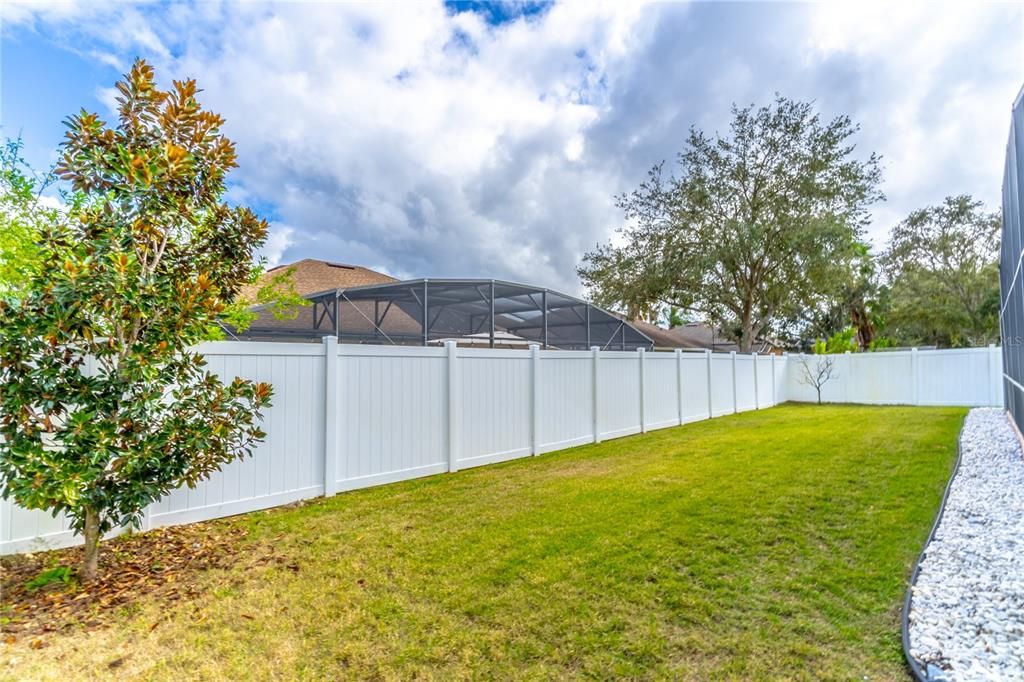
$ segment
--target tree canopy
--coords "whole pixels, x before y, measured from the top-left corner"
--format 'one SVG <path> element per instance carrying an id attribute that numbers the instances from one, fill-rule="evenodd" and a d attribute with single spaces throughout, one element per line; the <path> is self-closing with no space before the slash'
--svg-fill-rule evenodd
<path id="1" fill-rule="evenodd" d="M 859 240 L 872 203 L 881 198 L 879 158 L 872 153 L 864 160 L 855 159 L 852 137 L 859 129 L 845 115 L 823 123 L 811 104 L 778 97 L 769 107 L 733 107 L 729 134 L 711 136 L 692 128 L 683 151 L 677 157 L 678 174 L 667 174 L 663 162 L 654 166 L 638 189 L 617 198 L 627 223 L 621 230 L 621 244 L 607 244 L 586 255 L 577 272 L 596 301 L 637 316 L 668 305 L 698 315 L 736 339 L 743 351 L 750 350 L 755 340 L 838 293 L 856 266 Z"/>
<path id="2" fill-rule="evenodd" d="M 999 339 L 999 289 L 998 268 L 1000 213 L 985 211 L 981 202 L 967 195 L 949 196 L 941 204 L 914 211 L 893 229 L 882 262 L 889 284 L 889 308 L 887 319 L 890 334 L 909 345 L 974 346 L 993 342 Z"/>
<path id="3" fill-rule="evenodd" d="M 39 241 L 44 225 L 61 220 L 62 216 L 56 206 L 44 204 L 39 197 L 52 178 L 38 176 L 21 157 L 21 140 L 6 140 L 0 148 L 0 294 L 21 295 L 39 266 Z"/>
<path id="4" fill-rule="evenodd" d="M 118 526 L 138 523 L 145 507 L 179 485 L 193 485 L 227 462 L 250 453 L 263 434 L 259 427 L 261 408 L 268 404 L 272 387 L 237 377 L 225 383 L 207 369 L 204 359 L 191 348 L 205 338 L 254 271 L 253 253 L 264 241 L 268 226 L 249 209 L 223 204 L 225 175 L 237 164 L 234 144 L 219 131 L 224 119 L 200 107 L 194 80 L 174 81 L 169 91 L 158 88 L 152 67 L 138 60 L 118 86 L 118 120 L 113 128 L 85 110 L 70 118 L 57 172 L 82 199 L 69 207 L 68 219 L 46 222 L 38 244 L 39 263 L 21 295 L 0 297 L 0 490 L 23 507 L 67 513 L 74 530 L 85 534 L 84 579 L 95 577 L 100 535 Z"/>

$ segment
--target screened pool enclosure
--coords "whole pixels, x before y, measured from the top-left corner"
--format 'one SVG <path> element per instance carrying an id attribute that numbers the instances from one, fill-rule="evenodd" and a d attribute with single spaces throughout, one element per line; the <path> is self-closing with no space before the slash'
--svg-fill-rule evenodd
<path id="1" fill-rule="evenodd" d="M 583 300 L 547 289 L 497 280 L 457 279 L 421 279 L 325 291 L 306 296 L 311 303 L 295 320 L 275 320 L 265 313 L 239 338 L 306 340 L 335 334 L 340 342 L 394 345 L 433 345 L 454 339 L 461 345 L 497 348 L 525 348 L 532 343 L 548 349 L 580 350 L 595 346 L 609 350 L 632 350 L 652 347 L 652 341 L 624 320 Z"/>

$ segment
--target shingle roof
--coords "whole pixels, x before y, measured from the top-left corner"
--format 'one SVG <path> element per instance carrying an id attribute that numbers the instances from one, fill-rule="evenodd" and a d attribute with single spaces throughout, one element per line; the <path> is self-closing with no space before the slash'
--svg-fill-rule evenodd
<path id="1" fill-rule="evenodd" d="M 344 289 L 368 285 L 389 283 L 399 281 L 388 275 L 360 266 L 329 262 L 315 259 L 304 259 L 294 263 L 280 265 L 270 269 L 255 283 L 243 289 L 240 295 L 250 300 L 255 300 L 256 292 L 273 277 L 293 267 L 292 277 L 296 292 L 301 296 L 337 289 Z M 312 306 L 296 308 L 294 319 L 277 319 L 271 311 L 260 306 L 253 306 L 259 316 L 252 324 L 252 329 L 288 330 L 311 330 L 311 336 L 319 336 L 314 331 L 314 310 Z M 409 320 L 406 326 L 414 326 L 418 330 L 418 322 Z M 392 319 L 405 315 L 400 311 L 394 311 Z M 373 315 L 372 306 L 364 314 Z"/>
<path id="2" fill-rule="evenodd" d="M 280 265 L 270 269 L 256 283 L 243 288 L 241 296 L 249 300 L 254 300 L 258 289 L 273 277 L 288 268 L 294 268 L 293 277 L 297 293 L 303 296 L 331 289 L 353 287 L 399 281 L 394 278 L 364 267 L 330 262 L 314 259 L 304 259 L 291 264 Z"/>
<path id="3" fill-rule="evenodd" d="M 656 348 L 676 348 L 709 349 L 720 351 L 729 351 L 738 350 L 738 346 L 708 326 L 700 323 L 690 323 L 670 329 L 666 329 L 640 320 L 634 320 L 631 324 L 653 340 Z"/>

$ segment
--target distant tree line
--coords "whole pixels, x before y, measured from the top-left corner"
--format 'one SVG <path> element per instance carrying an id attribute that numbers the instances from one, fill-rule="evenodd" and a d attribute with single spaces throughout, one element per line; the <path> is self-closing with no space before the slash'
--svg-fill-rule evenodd
<path id="1" fill-rule="evenodd" d="M 844 115 L 824 122 L 809 103 L 777 97 L 769 107 L 734 107 L 728 134 L 710 136 L 692 127 L 672 173 L 658 162 L 637 189 L 616 198 L 626 220 L 618 239 L 586 254 L 577 271 L 595 301 L 636 319 L 707 322 L 749 352 L 757 340 L 768 338 L 791 348 L 837 352 L 900 346 L 974 346 L 998 341 L 999 286 L 998 282 L 999 216 L 968 195 L 949 196 L 940 204 L 916 210 L 893 228 L 885 248 L 875 254 L 865 238 L 870 206 L 884 199 L 879 155 L 856 156 L 852 138 L 860 128 Z"/>

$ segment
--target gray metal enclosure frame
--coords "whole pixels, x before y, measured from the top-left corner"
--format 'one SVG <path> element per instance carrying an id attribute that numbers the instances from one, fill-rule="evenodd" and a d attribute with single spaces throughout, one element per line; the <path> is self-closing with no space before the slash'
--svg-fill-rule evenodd
<path id="1" fill-rule="evenodd" d="M 312 336 L 335 335 L 342 342 L 425 346 L 451 339 L 488 347 L 523 347 L 532 342 L 544 348 L 582 350 L 595 346 L 609 350 L 652 349 L 653 341 L 623 319 L 581 299 L 544 288 L 494 279 L 425 279 L 323 291 L 306 297 L 312 302 L 312 330 L 288 330 L 293 335 L 297 332 Z M 276 335 L 282 330 L 262 330 L 254 328 L 249 333 Z"/>
<path id="2" fill-rule="evenodd" d="M 1024 430 L 1024 285 L 1022 269 L 1024 262 L 1024 224 L 1021 211 L 1024 204 L 1024 87 L 1013 105 L 1002 189 L 1003 222 L 1000 263 L 1001 304 L 999 320 L 1002 340 L 1004 395 L 1005 406 L 1020 429 Z"/>

